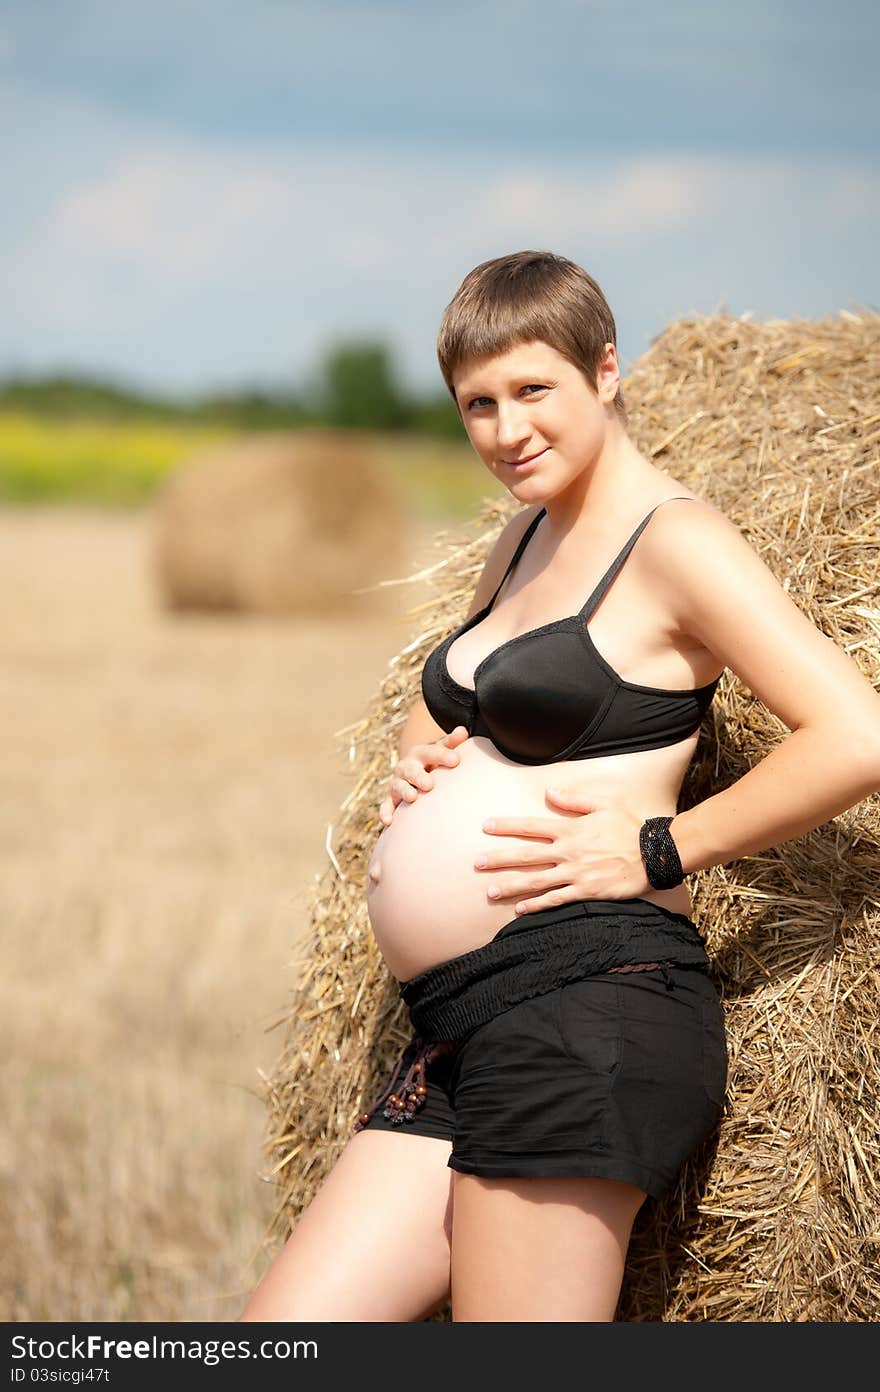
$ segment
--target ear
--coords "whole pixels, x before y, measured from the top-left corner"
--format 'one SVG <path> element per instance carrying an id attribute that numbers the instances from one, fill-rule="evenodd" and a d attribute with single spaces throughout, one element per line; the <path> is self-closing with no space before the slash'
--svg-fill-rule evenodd
<path id="1" fill-rule="evenodd" d="M 597 392 L 604 404 L 611 404 L 616 396 L 620 383 L 620 372 L 615 345 L 608 342 L 605 346 L 605 356 L 597 372 Z"/>

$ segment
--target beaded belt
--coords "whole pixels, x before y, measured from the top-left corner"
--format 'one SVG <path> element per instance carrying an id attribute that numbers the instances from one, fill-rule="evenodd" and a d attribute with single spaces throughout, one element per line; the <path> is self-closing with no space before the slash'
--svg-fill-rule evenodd
<path id="1" fill-rule="evenodd" d="M 426 1064 L 458 1047 L 480 1025 L 522 1001 L 594 975 L 620 971 L 662 970 L 667 990 L 673 986 L 667 967 L 677 965 L 707 971 L 709 966 L 703 938 L 692 920 L 641 898 L 617 901 L 583 900 L 526 915 L 507 924 L 488 944 L 427 969 L 400 985 L 400 995 L 406 1003 L 416 1033 L 399 1058 L 388 1087 L 354 1125 L 358 1132 L 384 1102 L 383 1117 L 395 1124 L 412 1121 L 427 1097 Z M 402 1083 L 397 1081 L 408 1053 L 415 1052 Z"/>

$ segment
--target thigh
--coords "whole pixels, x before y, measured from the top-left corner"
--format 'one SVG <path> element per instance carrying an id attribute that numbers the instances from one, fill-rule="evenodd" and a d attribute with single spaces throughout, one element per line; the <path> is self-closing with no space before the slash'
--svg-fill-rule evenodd
<path id="1" fill-rule="evenodd" d="M 366 1129 L 352 1137 L 317 1194 L 302 1214 L 284 1248 L 262 1278 L 239 1320 L 244 1321 L 415 1321 L 429 1316 L 448 1296 L 450 1283 L 451 1173 L 447 1165 L 451 1143 L 432 1136 Z"/>
<path id="2" fill-rule="evenodd" d="M 453 1322 L 488 1321 L 612 1321 L 617 1306 L 632 1222 L 646 1194 L 634 1184 L 599 1178 L 561 1178 L 489 1179 L 456 1172 L 455 1179 L 451 1279 Z"/>

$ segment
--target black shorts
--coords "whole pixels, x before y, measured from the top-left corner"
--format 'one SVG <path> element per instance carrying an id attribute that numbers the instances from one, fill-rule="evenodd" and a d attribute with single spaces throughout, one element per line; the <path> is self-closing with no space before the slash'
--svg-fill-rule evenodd
<path id="1" fill-rule="evenodd" d="M 653 970 L 596 974 L 522 1001 L 479 1026 L 450 1051 L 426 1064 L 426 1102 L 404 1126 L 385 1118 L 381 1107 L 372 1114 L 367 1127 L 450 1140 L 449 1168 L 485 1177 L 597 1176 L 635 1184 L 656 1200 L 673 1184 L 684 1161 L 713 1130 L 723 1110 L 728 1064 L 722 1007 L 716 988 L 704 969 L 672 965 Z M 402 1057 L 404 1069 L 418 1050 L 415 1036 Z"/>

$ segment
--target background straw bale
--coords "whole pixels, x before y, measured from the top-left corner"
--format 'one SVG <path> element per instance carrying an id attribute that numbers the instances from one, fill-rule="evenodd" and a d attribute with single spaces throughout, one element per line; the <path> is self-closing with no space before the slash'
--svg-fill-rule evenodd
<path id="1" fill-rule="evenodd" d="M 617 1317 L 624 1320 L 874 1321 L 880 1318 L 880 853 L 877 796 L 793 842 L 693 876 L 694 916 L 704 933 L 726 1013 L 730 1060 L 727 1104 L 718 1128 L 661 1204 L 645 1204 L 636 1220 Z M 752 322 L 725 316 L 678 321 L 655 340 L 625 383 L 632 436 L 640 449 L 732 518 L 806 615 L 850 654 L 874 685 L 880 681 L 879 545 L 880 541 L 880 316 L 860 309 L 829 320 Z M 488 548 L 516 505 L 489 502 L 463 535 L 437 534 L 438 562 L 427 570 L 436 596 L 414 610 L 415 635 L 395 658 L 362 720 L 338 733 L 351 761 L 352 789 L 339 811 L 324 877 L 313 890 L 309 933 L 300 945 L 301 977 L 287 1012 L 284 1046 L 266 1085 L 268 1180 L 276 1185 L 278 1204 L 266 1245 L 282 1240 L 322 1181 L 409 1034 L 405 1011 L 371 937 L 365 905 L 365 875 L 399 735 L 428 650 L 463 617 Z M 682 810 L 736 781 L 789 732 L 728 670 L 707 719 L 678 804 Z"/>
<path id="2" fill-rule="evenodd" d="M 406 529 L 400 498 L 370 456 L 369 441 L 355 433 L 315 430 L 247 435 L 230 444 L 201 451 L 172 474 L 156 498 L 152 555 L 154 572 L 165 605 L 175 609 L 234 610 L 267 613 L 310 613 L 346 610 L 383 611 L 387 594 L 381 589 L 358 595 L 404 562 L 401 541 Z"/>

